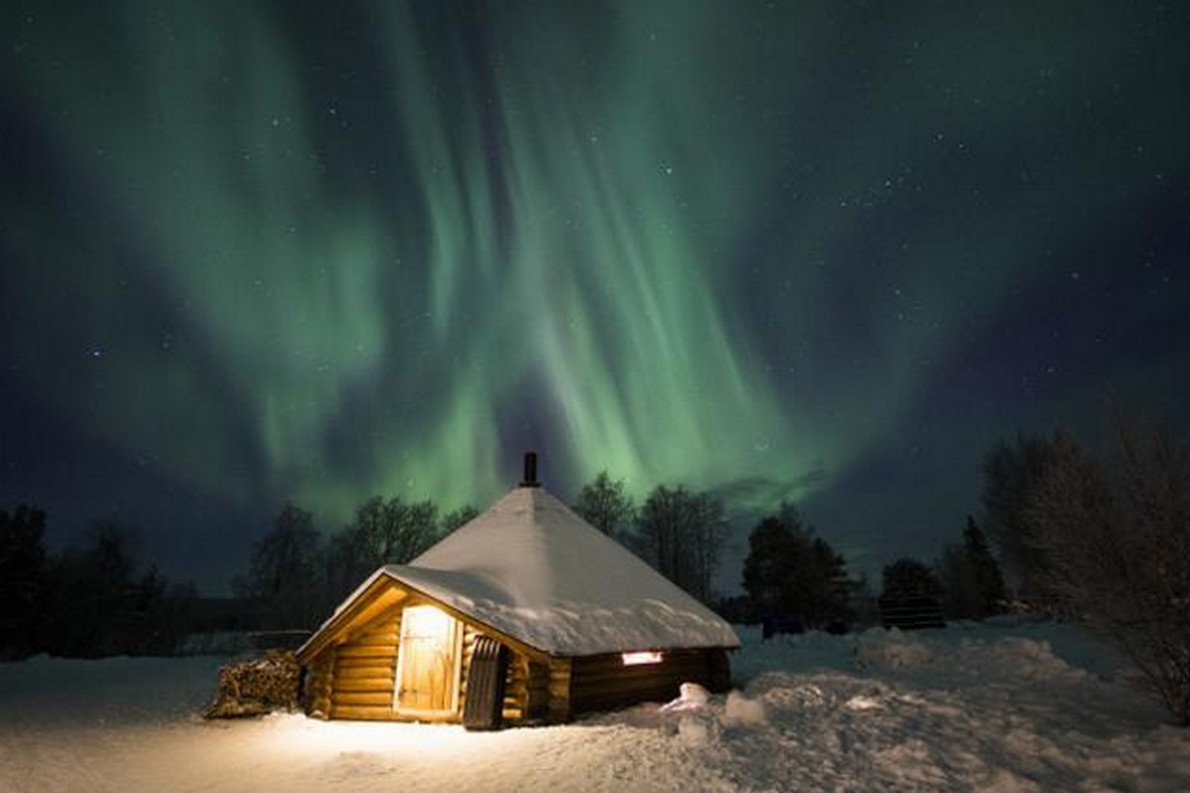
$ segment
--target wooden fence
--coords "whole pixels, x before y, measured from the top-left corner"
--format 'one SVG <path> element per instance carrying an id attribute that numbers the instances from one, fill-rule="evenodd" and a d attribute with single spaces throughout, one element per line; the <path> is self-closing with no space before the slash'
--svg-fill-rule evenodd
<path id="1" fill-rule="evenodd" d="M 895 627 L 902 630 L 909 630 L 945 627 L 941 603 L 938 599 L 927 597 L 914 597 L 910 598 L 880 598 L 879 605 L 882 623 L 885 628 Z"/>

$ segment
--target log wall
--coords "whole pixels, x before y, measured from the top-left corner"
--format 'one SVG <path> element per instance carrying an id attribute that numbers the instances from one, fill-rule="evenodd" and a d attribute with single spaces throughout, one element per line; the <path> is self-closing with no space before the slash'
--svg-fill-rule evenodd
<path id="1" fill-rule="evenodd" d="M 646 701 L 666 702 L 678 696 L 680 683 L 696 682 L 715 692 L 725 691 L 729 686 L 730 672 L 726 653 L 723 649 L 666 650 L 660 663 L 625 666 L 619 653 L 576 658 L 572 660 L 570 686 L 570 707 L 572 715 L 590 711 L 612 709 Z"/>
<path id="2" fill-rule="evenodd" d="M 525 713 L 526 722 L 533 723 L 542 723 L 548 721 L 550 709 L 550 664 L 546 661 L 529 658 L 527 662 Z"/>
<path id="3" fill-rule="evenodd" d="M 395 607 L 387 611 L 345 642 L 328 648 L 312 661 L 307 691 L 308 713 L 315 717 L 369 720 L 399 720 L 403 718 L 393 709 L 400 630 L 401 607 Z M 505 724 L 515 725 L 544 720 L 547 714 L 548 666 L 510 648 L 503 709 Z M 460 719 L 467 692 L 468 674 L 477 636 L 482 635 L 473 625 L 463 623 L 461 675 L 457 712 L 446 718 L 452 721 Z"/>
<path id="4" fill-rule="evenodd" d="M 530 707 L 531 673 L 531 661 L 527 656 L 508 647 L 509 661 L 505 681 L 505 694 L 503 704 L 503 717 L 505 724 L 516 725 L 528 723 L 533 717 Z M 482 633 L 470 624 L 464 623 L 463 653 L 462 662 L 462 680 L 460 686 L 460 714 L 466 697 L 469 670 L 474 651 L 475 641 Z"/>
<path id="5" fill-rule="evenodd" d="M 565 723 L 580 713 L 618 708 L 645 701 L 666 702 L 678 696 L 680 683 L 696 682 L 715 692 L 727 691 L 731 671 L 725 649 L 665 650 L 660 663 L 625 666 L 620 653 L 571 658 L 543 657 L 510 647 L 503 708 L 504 723 L 510 726 L 538 723 Z M 306 686 L 306 710 L 311 717 L 394 721 L 402 718 L 393 707 L 402 604 L 389 607 L 341 643 L 324 648 L 310 663 Z M 468 674 L 479 630 L 464 621 L 458 711 L 445 717 L 450 721 L 460 720 L 467 694 Z"/>
<path id="6" fill-rule="evenodd" d="M 345 642 L 328 650 L 334 657 L 330 694 L 329 718 L 376 720 L 395 720 L 396 716 L 393 707 L 397 653 L 399 638 L 401 610 L 394 608 L 385 612 Z"/>
<path id="7" fill-rule="evenodd" d="M 326 719 L 330 717 L 331 707 L 331 696 L 336 652 L 333 647 L 322 653 L 311 666 L 306 679 L 305 701 L 305 708 L 307 715 L 315 718 Z"/>
<path id="8" fill-rule="evenodd" d="M 564 723 L 569 721 L 573 715 L 571 689 L 572 664 L 570 658 L 550 658 L 548 666 L 547 693 L 547 717 L 550 723 Z"/>

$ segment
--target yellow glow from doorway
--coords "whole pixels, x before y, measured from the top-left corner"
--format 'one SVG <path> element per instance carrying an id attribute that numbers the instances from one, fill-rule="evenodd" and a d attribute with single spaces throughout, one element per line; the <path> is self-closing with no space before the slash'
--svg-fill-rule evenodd
<path id="1" fill-rule="evenodd" d="M 622 653 L 622 661 L 624 666 L 628 666 L 660 663 L 663 659 L 662 653 L 658 651 L 638 651 Z"/>
<path id="2" fill-rule="evenodd" d="M 474 733 L 466 733 L 461 725 L 337 720 L 322 721 L 297 714 L 275 714 L 251 725 L 245 722 L 234 725 L 239 731 L 236 748 L 254 752 L 303 767 L 308 765 L 364 763 L 368 769 L 388 769 L 395 774 L 404 772 L 411 764 L 430 760 L 448 763 L 473 761 L 486 754 L 488 761 L 495 762 L 500 754 L 509 748 L 473 740 Z M 480 737 L 489 738 L 494 734 L 484 733 Z"/>

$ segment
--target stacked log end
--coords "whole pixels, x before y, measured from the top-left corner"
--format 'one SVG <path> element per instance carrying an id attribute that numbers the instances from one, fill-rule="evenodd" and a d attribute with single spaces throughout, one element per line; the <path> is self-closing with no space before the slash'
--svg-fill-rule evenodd
<path id="1" fill-rule="evenodd" d="M 233 663 L 222 667 L 219 673 L 219 689 L 217 699 L 204 713 L 204 718 L 232 718 L 256 716 L 276 710 L 296 710 L 300 705 L 301 669 L 292 651 L 271 651 L 266 657 Z"/>

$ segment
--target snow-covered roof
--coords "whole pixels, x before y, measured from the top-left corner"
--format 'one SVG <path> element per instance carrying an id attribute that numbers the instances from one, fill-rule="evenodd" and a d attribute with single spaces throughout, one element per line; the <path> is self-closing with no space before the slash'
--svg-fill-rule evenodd
<path id="1" fill-rule="evenodd" d="M 379 569 L 357 593 L 380 575 L 391 577 L 500 632 L 553 655 L 570 656 L 655 648 L 737 647 L 740 642 L 728 623 L 610 538 L 588 524 L 547 491 L 537 487 L 519 487 L 407 565 L 389 565 Z"/>

